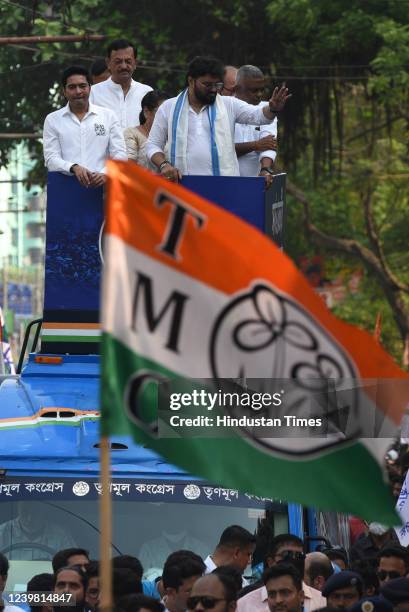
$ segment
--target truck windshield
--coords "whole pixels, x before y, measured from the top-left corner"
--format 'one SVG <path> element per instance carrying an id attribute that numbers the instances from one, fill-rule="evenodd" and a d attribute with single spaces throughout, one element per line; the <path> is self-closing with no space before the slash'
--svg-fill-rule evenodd
<path id="1" fill-rule="evenodd" d="M 146 578 L 153 579 L 158 576 L 168 555 L 175 550 L 190 549 L 204 558 L 213 551 L 222 531 L 229 525 L 238 524 L 254 532 L 267 504 L 273 511 L 275 533 L 287 532 L 288 525 L 286 505 L 197 482 L 121 479 L 111 484 L 113 504 L 113 532 L 112 555 L 128 554 L 137 556 L 142 563 Z M 51 559 L 57 551 L 65 548 L 80 547 L 88 550 L 92 559 L 99 559 L 99 547 L 98 500 L 101 488 L 97 480 L 62 479 L 18 479 L 3 481 L 0 487 L 0 550 L 11 561 L 7 590 L 21 590 L 33 575 L 51 570 Z"/>

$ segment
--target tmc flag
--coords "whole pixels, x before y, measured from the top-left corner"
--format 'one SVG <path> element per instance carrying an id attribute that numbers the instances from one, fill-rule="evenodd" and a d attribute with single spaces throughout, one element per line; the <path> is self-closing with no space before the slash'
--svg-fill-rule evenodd
<path id="1" fill-rule="evenodd" d="M 388 524 L 396 523 L 393 500 L 384 481 L 381 464 L 388 441 L 395 434 L 407 401 L 407 376 L 368 334 L 335 318 L 293 264 L 269 239 L 240 219 L 178 185 L 174 185 L 132 163 L 108 162 L 108 179 L 102 314 L 102 434 L 132 434 L 136 441 L 147 446 L 190 473 L 217 484 L 264 497 L 280 499 L 356 515 Z M 179 391 L 190 387 L 186 381 L 201 381 L 215 381 L 213 395 L 194 382 L 188 394 L 178 393 L 179 405 L 168 406 L 174 429 L 162 417 L 166 410 L 158 411 L 158 396 L 148 381 L 180 383 Z M 250 402 L 264 394 L 255 394 L 252 380 L 279 381 L 272 405 L 261 410 Z M 225 408 L 221 390 L 226 379 L 240 381 L 240 402 L 247 394 L 247 404 Z M 187 428 L 199 415 L 202 435 L 175 434 L 179 417 L 188 413 Z M 330 408 L 314 419 L 308 413 L 311 397 L 322 394 Z M 228 419 L 233 425 L 227 435 L 220 433 Z M 347 388 L 347 401 L 335 399 Z M 288 395 L 284 395 L 284 381 L 291 382 Z M 211 435 L 216 413 L 218 429 Z M 254 433 L 261 421 L 261 435 Z M 215 411 L 210 410 L 213 399 L 217 404 Z M 282 423 L 279 435 L 273 428 Z"/>

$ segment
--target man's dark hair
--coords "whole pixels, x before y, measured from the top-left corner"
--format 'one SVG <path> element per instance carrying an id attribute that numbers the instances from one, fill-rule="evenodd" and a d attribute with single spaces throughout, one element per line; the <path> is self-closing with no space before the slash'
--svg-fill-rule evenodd
<path id="1" fill-rule="evenodd" d="M 86 568 L 86 573 L 89 581 L 90 578 L 99 577 L 99 569 L 100 569 L 99 565 L 99 561 L 95 560 L 91 560 L 88 564 Z"/>
<path id="2" fill-rule="evenodd" d="M 142 584 L 140 579 L 136 573 L 128 567 L 113 568 L 113 598 L 116 604 L 118 599 L 126 595 L 142 593 Z"/>
<path id="3" fill-rule="evenodd" d="M 220 575 L 227 576 L 234 582 L 235 588 L 237 593 L 241 590 L 242 586 L 242 575 L 239 570 L 235 567 L 230 565 L 223 565 L 215 568 L 211 573 L 220 576 Z"/>
<path id="4" fill-rule="evenodd" d="M 407 549 L 400 545 L 396 544 L 394 545 L 388 545 L 381 549 L 378 554 L 378 563 L 381 558 L 385 558 L 396 557 L 402 559 L 404 562 L 407 568 L 409 564 L 409 554 Z"/>
<path id="5" fill-rule="evenodd" d="M 112 561 L 113 568 L 122 568 L 131 569 L 138 577 L 141 581 L 143 574 L 143 567 L 139 559 L 133 556 L 129 555 L 121 555 L 113 558 Z"/>
<path id="6" fill-rule="evenodd" d="M 68 561 L 70 557 L 78 555 L 85 555 L 89 560 L 89 553 L 86 549 L 80 548 L 71 548 L 67 549 L 64 549 L 57 552 L 54 556 L 52 560 L 52 564 L 54 575 L 60 568 L 68 566 Z"/>
<path id="7" fill-rule="evenodd" d="M 368 562 L 363 560 L 364 561 L 357 561 L 352 564 L 350 569 L 360 575 L 362 579 L 364 586 L 364 592 L 368 591 L 368 589 L 373 588 L 374 590 L 374 594 L 378 596 L 379 590 L 379 579 L 376 571 L 374 567 Z"/>
<path id="8" fill-rule="evenodd" d="M 161 602 L 153 598 L 142 594 L 131 594 L 123 597 L 118 600 L 118 607 L 124 612 L 139 612 L 140 609 L 146 609 L 152 612 L 163 612 L 165 608 Z"/>
<path id="9" fill-rule="evenodd" d="M 187 76 L 195 79 L 208 74 L 212 76 L 216 77 L 223 81 L 224 70 L 224 66 L 222 62 L 214 57 L 208 56 L 195 56 L 191 61 L 188 67 Z"/>
<path id="10" fill-rule="evenodd" d="M 340 549 L 334 548 L 326 548 L 321 551 L 330 559 L 330 560 L 336 562 L 337 559 L 342 559 L 344 562 L 347 569 L 348 566 L 348 559 L 346 551 Z"/>
<path id="11" fill-rule="evenodd" d="M 220 572 L 216 573 L 215 571 L 211 573 L 214 573 L 218 579 L 223 585 L 225 598 L 227 603 L 234 601 L 237 601 L 238 595 L 238 591 L 236 581 L 234 577 L 225 572 Z"/>
<path id="12" fill-rule="evenodd" d="M 295 586 L 298 591 L 302 590 L 302 578 L 293 566 L 288 564 L 281 563 L 272 567 L 271 567 L 264 571 L 263 576 L 263 581 L 265 586 L 269 580 L 283 577 L 284 576 L 290 576 Z"/>
<path id="13" fill-rule="evenodd" d="M 99 76 L 104 72 L 107 70 L 107 65 L 105 59 L 101 58 L 99 58 L 94 61 L 92 65 L 91 64 L 90 72 L 92 76 Z"/>
<path id="14" fill-rule="evenodd" d="M 222 532 L 217 548 L 222 547 L 228 547 L 235 548 L 237 547 L 241 549 L 245 548 L 248 546 L 256 543 L 256 537 L 252 534 L 246 529 L 237 525 L 233 525 L 228 527 Z"/>
<path id="15" fill-rule="evenodd" d="M 107 48 L 107 57 L 110 58 L 112 51 L 116 51 L 124 49 L 131 47 L 133 49 L 134 55 L 136 58 L 137 56 L 137 49 L 135 45 L 133 43 L 126 39 L 116 39 L 109 44 Z"/>
<path id="16" fill-rule="evenodd" d="M 169 556 L 164 565 L 162 575 L 163 584 L 165 588 L 173 588 L 177 589 L 181 586 L 183 581 L 194 576 L 202 576 L 206 568 L 206 567 L 201 557 L 190 551 L 178 551 Z"/>
<path id="17" fill-rule="evenodd" d="M 302 548 L 304 547 L 303 541 L 298 537 L 294 535 L 290 534 L 281 534 L 274 537 L 271 541 L 269 546 L 269 550 L 267 554 L 268 557 L 274 557 L 276 554 L 279 548 L 286 544 L 296 545 Z"/>
<path id="18" fill-rule="evenodd" d="M 84 595 L 88 585 L 88 576 L 81 566 L 75 565 L 65 566 L 61 567 L 54 573 L 54 577 L 53 590 L 56 584 L 58 579 L 58 575 L 63 571 L 73 571 L 77 573 L 80 577 L 84 588 Z"/>
<path id="19" fill-rule="evenodd" d="M 62 86 L 65 88 L 67 84 L 67 81 L 70 76 L 76 75 L 80 75 L 85 76 L 90 87 L 92 83 L 91 77 L 88 70 L 83 66 L 69 66 L 63 71 L 61 79 Z"/>
<path id="20" fill-rule="evenodd" d="M 170 97 L 165 92 L 158 90 L 152 90 L 145 94 L 141 101 L 141 111 L 139 117 L 140 125 L 142 125 L 147 121 L 144 114 L 143 109 L 146 108 L 150 111 L 154 110 L 158 107 L 160 102 L 165 100 Z"/>
<path id="21" fill-rule="evenodd" d="M 52 592 L 54 587 L 54 575 L 49 573 L 43 573 L 34 576 L 28 581 L 26 589 L 27 593 L 36 592 Z M 42 609 L 42 604 L 37 606 L 31 605 L 29 610 L 33 612 Z"/>
<path id="22" fill-rule="evenodd" d="M 6 576 L 8 575 L 9 567 L 9 563 L 7 558 L 4 554 L 0 553 L 0 575 L 2 576 Z"/>

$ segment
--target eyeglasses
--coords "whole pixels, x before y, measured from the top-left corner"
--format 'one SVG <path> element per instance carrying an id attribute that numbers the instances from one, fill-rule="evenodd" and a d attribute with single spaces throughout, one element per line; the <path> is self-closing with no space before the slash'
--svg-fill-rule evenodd
<path id="1" fill-rule="evenodd" d="M 378 578 L 382 581 L 384 581 L 388 576 L 390 580 L 402 577 L 400 573 L 396 571 L 391 571 L 379 570 L 377 573 Z"/>
<path id="2" fill-rule="evenodd" d="M 287 559 L 300 560 L 304 560 L 306 555 L 302 552 L 290 550 L 285 550 L 276 555 L 276 558 L 283 560 Z"/>
<path id="3" fill-rule="evenodd" d="M 208 610 L 214 608 L 217 603 L 221 601 L 227 601 L 223 598 L 217 598 L 209 596 L 192 596 L 187 599 L 187 609 L 194 610 L 199 603 L 201 603 L 204 609 Z"/>
<path id="4" fill-rule="evenodd" d="M 199 81 L 199 83 L 207 89 L 209 90 L 216 89 L 217 91 L 221 91 L 223 89 L 224 83 L 222 82 L 215 82 L 217 83 L 209 82 L 205 82 Z"/>

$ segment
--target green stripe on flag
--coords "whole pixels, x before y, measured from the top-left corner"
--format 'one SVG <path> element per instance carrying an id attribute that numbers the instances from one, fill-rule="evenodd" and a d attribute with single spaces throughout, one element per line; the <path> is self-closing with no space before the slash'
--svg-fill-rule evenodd
<path id="1" fill-rule="evenodd" d="M 142 369 L 162 374 L 171 379 L 178 378 L 177 374 L 139 356 L 107 333 L 102 334 L 103 361 L 102 366 L 102 412 L 101 427 L 103 435 L 122 435 L 131 434 L 137 442 L 147 445 L 170 461 L 194 475 L 202 477 L 216 484 L 264 497 L 286 500 L 308 506 L 314 499 L 314 505 L 320 509 L 355 514 L 369 521 L 376 521 L 391 525 L 398 523 L 388 488 L 383 482 L 381 469 L 375 459 L 362 443 L 354 442 L 340 448 L 322 453 L 313 458 L 292 460 L 275 456 L 251 445 L 245 438 L 239 436 L 226 438 L 153 438 L 129 420 L 125 412 L 123 398 L 128 381 L 135 372 Z M 148 409 L 155 410 L 151 404 Z"/>
<path id="2" fill-rule="evenodd" d="M 52 335 L 42 334 L 42 340 L 48 342 L 93 342 L 100 343 L 100 336 L 94 335 L 90 336 L 86 336 L 68 335 L 70 334 L 64 335 Z"/>

